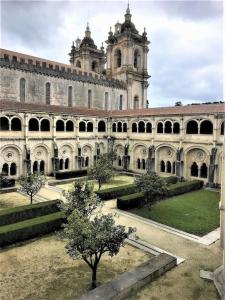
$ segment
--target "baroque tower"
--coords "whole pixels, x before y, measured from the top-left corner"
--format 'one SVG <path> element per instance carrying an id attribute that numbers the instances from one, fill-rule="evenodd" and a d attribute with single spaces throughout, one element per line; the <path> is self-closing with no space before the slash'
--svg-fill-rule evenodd
<path id="1" fill-rule="evenodd" d="M 82 41 L 78 38 L 77 38 L 76 42 L 76 46 L 72 42 L 71 52 L 69 53 L 70 59 L 70 63 L 76 67 L 80 68 L 85 71 L 87 72 L 92 71 L 98 73 L 103 73 L 105 64 L 105 55 L 103 46 L 99 49 L 97 49 L 97 47 L 94 42 L 94 41 L 91 37 L 91 33 L 88 23 L 87 25 L 85 35 Z"/>
<path id="2" fill-rule="evenodd" d="M 125 19 L 123 23 L 116 22 L 114 34 L 110 28 L 107 44 L 107 66 L 106 73 L 108 77 L 125 81 L 127 85 L 127 101 L 126 106 L 128 109 L 145 108 L 147 107 L 147 96 L 148 80 L 149 76 L 147 70 L 147 54 L 149 50 L 148 46 L 150 42 L 148 41 L 145 29 L 141 36 L 131 21 L 131 16 L 129 5 L 129 3 L 125 15 Z"/>

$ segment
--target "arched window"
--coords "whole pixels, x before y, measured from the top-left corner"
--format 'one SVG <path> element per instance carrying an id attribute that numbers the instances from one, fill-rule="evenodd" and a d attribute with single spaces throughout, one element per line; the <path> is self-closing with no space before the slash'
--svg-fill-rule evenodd
<path id="1" fill-rule="evenodd" d="M 8 131 L 9 129 L 9 122 L 8 118 L 4 117 L 1 117 L 0 120 L 0 130 L 3 131 Z"/>
<path id="2" fill-rule="evenodd" d="M 164 133 L 170 134 L 171 132 L 172 134 L 172 123 L 170 121 L 166 121 L 165 124 Z"/>
<path id="3" fill-rule="evenodd" d="M 224 135 L 225 129 L 225 122 L 222 122 L 221 127 L 220 134 L 223 135 Z"/>
<path id="4" fill-rule="evenodd" d="M 138 109 L 139 107 L 139 98 L 140 97 L 136 96 L 134 98 L 134 106 L 133 104 L 134 109 Z"/>
<path id="5" fill-rule="evenodd" d="M 145 170 L 146 166 L 146 164 L 145 159 L 142 159 L 142 169 Z"/>
<path id="6" fill-rule="evenodd" d="M 192 120 L 188 122 L 187 125 L 186 133 L 189 134 L 198 134 L 198 125 L 197 121 L 193 120 Z"/>
<path id="7" fill-rule="evenodd" d="M 137 162 L 137 169 L 141 169 L 141 161 L 138 157 Z"/>
<path id="8" fill-rule="evenodd" d="M 74 130 L 74 123 L 70 120 L 69 119 L 66 123 L 66 131 L 71 132 L 75 131 Z"/>
<path id="9" fill-rule="evenodd" d="M 106 130 L 106 125 L 104 121 L 102 120 L 98 122 L 98 132 L 105 132 Z"/>
<path id="10" fill-rule="evenodd" d="M 132 123 L 132 132 L 137 132 L 137 124 L 136 123 Z"/>
<path id="11" fill-rule="evenodd" d="M 14 131 L 21 131 L 21 120 L 18 118 L 13 118 L 11 121 L 11 130 Z"/>
<path id="12" fill-rule="evenodd" d="M 65 160 L 61 159 L 59 161 L 59 169 L 62 170 L 64 169 L 64 161 Z"/>
<path id="13" fill-rule="evenodd" d="M 92 106 L 92 91 L 90 90 L 88 90 L 88 108 L 91 108 Z"/>
<path id="14" fill-rule="evenodd" d="M 72 86 L 69 86 L 68 89 L 68 107 L 72 107 Z"/>
<path id="15" fill-rule="evenodd" d="M 93 123 L 92 122 L 88 122 L 87 125 L 87 132 L 93 132 Z"/>
<path id="16" fill-rule="evenodd" d="M 173 162 L 172 169 L 172 173 L 175 174 L 176 172 L 176 164 L 177 163 Z"/>
<path id="17" fill-rule="evenodd" d="M 161 122 L 160 121 L 157 125 L 157 133 L 163 133 L 163 123 Z"/>
<path id="18" fill-rule="evenodd" d="M 65 130 L 64 121 L 60 120 L 57 120 L 56 125 L 56 131 L 64 131 Z"/>
<path id="19" fill-rule="evenodd" d="M 82 120 L 79 124 L 79 131 L 81 132 L 85 132 L 86 130 L 86 123 L 83 121 Z"/>
<path id="20" fill-rule="evenodd" d="M 51 86 L 49 82 L 47 82 L 46 85 L 46 89 L 45 93 L 46 97 L 46 104 L 50 104 L 50 92 Z"/>
<path id="21" fill-rule="evenodd" d="M 2 174 L 6 176 L 10 175 L 9 174 L 9 165 L 6 163 L 4 163 L 2 167 Z"/>
<path id="22" fill-rule="evenodd" d="M 180 132 L 180 124 L 177 122 L 176 121 L 173 125 L 173 133 L 175 134 L 179 134 Z"/>
<path id="23" fill-rule="evenodd" d="M 66 158 L 65 161 L 65 169 L 69 169 L 69 158 Z"/>
<path id="24" fill-rule="evenodd" d="M 109 96 L 108 92 L 105 92 L 105 110 L 108 110 L 108 94 Z"/>
<path id="25" fill-rule="evenodd" d="M 201 122 L 200 127 L 200 134 L 212 134 L 213 132 L 213 124 L 209 121 L 207 120 L 205 120 Z"/>
<path id="26" fill-rule="evenodd" d="M 50 131 L 50 123 L 48 119 L 42 119 L 41 121 L 40 130 L 43 131 Z"/>
<path id="27" fill-rule="evenodd" d="M 147 122 L 146 127 L 146 132 L 148 133 L 152 133 L 152 124 L 149 122 Z"/>
<path id="28" fill-rule="evenodd" d="M 122 160 L 120 156 L 118 158 L 118 166 L 122 166 Z"/>
<path id="29" fill-rule="evenodd" d="M 119 110 L 122 110 L 123 108 L 123 95 L 120 95 L 119 104 Z"/>
<path id="30" fill-rule="evenodd" d="M 37 119 L 33 118 L 32 117 L 29 121 L 28 125 L 29 131 L 39 131 L 39 123 Z"/>
<path id="31" fill-rule="evenodd" d="M 33 166 L 33 173 L 39 172 L 38 171 L 38 162 L 36 161 L 34 161 Z"/>
<path id="32" fill-rule="evenodd" d="M 92 71 L 97 72 L 98 70 L 98 65 L 97 61 L 93 61 L 92 64 Z"/>
<path id="33" fill-rule="evenodd" d="M 120 48 L 119 50 L 118 48 L 115 52 L 115 64 L 116 68 L 120 68 L 122 63 L 122 56 Z"/>
<path id="34" fill-rule="evenodd" d="M 10 175 L 13 175 L 11 176 L 16 175 L 17 171 L 17 167 L 15 163 L 12 163 L 10 167 Z"/>
<path id="35" fill-rule="evenodd" d="M 85 160 L 85 167 L 88 167 L 89 165 L 89 157 L 86 157 Z"/>
<path id="36" fill-rule="evenodd" d="M 172 172 L 171 163 L 170 161 L 167 161 L 166 165 L 166 169 L 167 173 L 171 173 Z"/>
<path id="37" fill-rule="evenodd" d="M 113 123 L 112 126 L 112 132 L 116 132 L 116 123 Z"/>
<path id="38" fill-rule="evenodd" d="M 76 66 L 77 68 L 81 68 L 81 63 L 78 59 L 76 62 Z"/>
<path id="39" fill-rule="evenodd" d="M 204 163 L 203 163 L 200 169 L 200 177 L 203 178 L 207 178 L 208 176 L 208 169 L 206 164 Z"/>
<path id="40" fill-rule="evenodd" d="M 25 80 L 26 79 L 22 78 L 20 80 L 20 102 L 25 102 Z"/>
<path id="41" fill-rule="evenodd" d="M 160 166 L 160 172 L 165 172 L 165 162 L 162 160 L 161 159 Z"/>
<path id="42" fill-rule="evenodd" d="M 123 123 L 119 122 L 117 124 L 117 132 L 122 132 L 122 124 Z"/>
<path id="43" fill-rule="evenodd" d="M 44 160 L 41 160 L 40 163 L 40 172 L 43 173 L 45 172 L 45 164 Z"/>
<path id="44" fill-rule="evenodd" d="M 134 53 L 134 68 L 137 68 L 139 65 L 139 53 L 137 49 L 136 49 Z"/>
<path id="45" fill-rule="evenodd" d="M 191 165 L 191 176 L 196 177 L 198 177 L 198 166 L 196 162 L 192 162 L 194 163 Z"/>
<path id="46" fill-rule="evenodd" d="M 127 132 L 127 123 L 123 123 L 123 132 Z"/>
<path id="47" fill-rule="evenodd" d="M 140 133 L 144 133 L 145 131 L 145 123 L 142 121 L 141 120 L 138 124 L 138 132 Z"/>

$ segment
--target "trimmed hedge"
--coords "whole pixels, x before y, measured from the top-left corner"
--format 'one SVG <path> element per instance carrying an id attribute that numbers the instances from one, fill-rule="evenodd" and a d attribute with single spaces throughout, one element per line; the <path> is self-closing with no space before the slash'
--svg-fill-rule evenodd
<path id="1" fill-rule="evenodd" d="M 168 176 L 170 177 L 165 177 L 161 178 L 169 185 L 172 184 L 176 184 L 178 182 L 178 178 L 175 176 Z"/>
<path id="2" fill-rule="evenodd" d="M 168 191 L 167 198 L 186 193 L 196 190 L 201 189 L 203 186 L 204 182 L 200 180 L 192 180 L 194 181 L 184 182 L 180 182 L 176 184 L 169 186 Z M 143 205 L 144 195 L 142 192 L 138 192 L 140 193 L 136 193 L 129 195 L 124 196 L 117 199 L 117 208 L 124 210 L 129 210 L 129 209 L 141 207 Z"/>
<path id="3" fill-rule="evenodd" d="M 15 185 L 15 179 L 1 178 L 0 183 L 0 188 L 5 188 L 14 187 Z"/>
<path id="4" fill-rule="evenodd" d="M 8 245 L 16 242 L 20 242 L 25 240 L 49 233 L 56 230 L 59 230 L 64 219 L 62 212 L 57 212 L 52 214 L 51 214 L 31 219 L 16 223 L 0 227 L 0 247 Z"/>
<path id="5" fill-rule="evenodd" d="M 135 184 L 130 184 L 128 185 L 127 185 L 116 187 L 105 189 L 101 191 L 101 190 L 96 192 L 96 193 L 101 199 L 102 200 L 107 200 L 117 198 L 126 195 L 135 193 L 137 190 L 137 188 Z"/>
<path id="6" fill-rule="evenodd" d="M 87 169 L 82 169 L 84 170 L 78 170 L 63 172 L 57 172 L 55 176 L 57 180 L 58 179 L 65 179 L 78 177 L 87 176 Z"/>
<path id="7" fill-rule="evenodd" d="M 46 215 L 60 211 L 59 210 L 59 205 L 60 201 L 58 200 L 50 200 L 52 201 L 40 202 L 42 203 L 33 204 L 6 209 L 0 211 L 0 226 L 6 225 L 14 223 L 23 221 L 28 219 L 35 218 L 41 216 Z"/>

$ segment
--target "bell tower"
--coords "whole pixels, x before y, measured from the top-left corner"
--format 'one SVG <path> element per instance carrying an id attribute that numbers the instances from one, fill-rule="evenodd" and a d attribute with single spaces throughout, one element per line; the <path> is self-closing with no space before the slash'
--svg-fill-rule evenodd
<path id="1" fill-rule="evenodd" d="M 107 41 L 107 48 L 106 52 L 107 58 L 107 66 L 106 73 L 108 77 L 124 81 L 127 85 L 127 108 L 130 109 L 147 108 L 147 96 L 148 80 L 149 76 L 147 70 L 147 54 L 149 50 L 148 46 L 150 42 L 148 41 L 146 30 L 140 35 L 135 26 L 131 21 L 132 16 L 130 12 L 129 3 L 125 15 L 125 19 L 123 23 L 116 22 L 114 33 L 112 31 L 111 26 Z"/>

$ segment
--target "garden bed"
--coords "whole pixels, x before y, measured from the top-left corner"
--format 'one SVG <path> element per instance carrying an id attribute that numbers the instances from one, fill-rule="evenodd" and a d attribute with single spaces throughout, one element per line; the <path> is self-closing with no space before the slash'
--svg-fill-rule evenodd
<path id="1" fill-rule="evenodd" d="M 25 196 L 17 192 L 12 192 L 8 193 L 2 194 L 0 196 L 0 210 L 6 209 L 18 206 L 30 204 L 30 199 Z"/>

